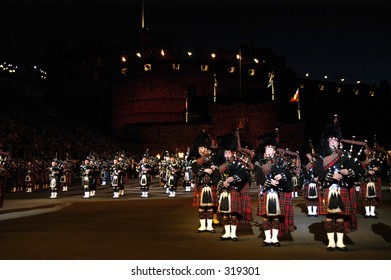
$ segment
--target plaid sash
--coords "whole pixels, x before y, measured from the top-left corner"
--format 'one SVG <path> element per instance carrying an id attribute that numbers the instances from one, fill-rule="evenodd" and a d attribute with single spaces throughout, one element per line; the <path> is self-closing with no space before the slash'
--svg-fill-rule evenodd
<path id="1" fill-rule="evenodd" d="M 323 158 L 323 168 L 326 170 L 330 168 L 340 160 L 341 156 L 341 151 L 338 150 L 333 152 L 330 155 Z"/>
<path id="2" fill-rule="evenodd" d="M 272 158 L 270 161 L 269 159 L 266 163 L 262 164 L 261 168 L 264 175 L 269 174 L 271 172 L 273 164 L 274 164 L 274 160 Z"/>

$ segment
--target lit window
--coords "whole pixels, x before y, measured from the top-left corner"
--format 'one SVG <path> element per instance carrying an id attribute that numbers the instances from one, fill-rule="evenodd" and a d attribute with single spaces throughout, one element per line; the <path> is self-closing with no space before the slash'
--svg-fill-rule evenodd
<path id="1" fill-rule="evenodd" d="M 127 68 L 122 68 L 121 70 L 121 74 L 124 76 L 126 76 L 127 70 Z"/>
<path id="2" fill-rule="evenodd" d="M 172 66 L 173 70 L 180 70 L 180 64 L 178 63 L 173 63 Z"/>
<path id="3" fill-rule="evenodd" d="M 319 85 L 319 90 L 322 91 L 325 89 L 325 86 L 322 84 Z"/>
<path id="4" fill-rule="evenodd" d="M 235 67 L 233 66 L 229 66 L 228 68 L 228 72 L 232 74 L 235 72 Z"/>
<path id="5" fill-rule="evenodd" d="M 337 87 L 336 90 L 338 93 L 341 93 L 342 91 L 341 87 Z"/>
<path id="6" fill-rule="evenodd" d="M 359 94 L 359 90 L 358 89 L 354 89 L 353 92 L 356 96 L 357 95 Z"/>
<path id="7" fill-rule="evenodd" d="M 372 89 L 369 93 L 370 97 L 374 97 L 375 95 L 375 93 Z"/>
<path id="8" fill-rule="evenodd" d="M 209 68 L 208 65 L 201 65 L 201 71 L 206 72 L 210 69 Z"/>
<path id="9" fill-rule="evenodd" d="M 151 71 L 151 64 L 144 64 L 144 71 Z"/>
<path id="10" fill-rule="evenodd" d="M 255 74 L 255 70 L 253 69 L 249 69 L 249 71 L 248 72 L 250 76 L 254 76 Z"/>

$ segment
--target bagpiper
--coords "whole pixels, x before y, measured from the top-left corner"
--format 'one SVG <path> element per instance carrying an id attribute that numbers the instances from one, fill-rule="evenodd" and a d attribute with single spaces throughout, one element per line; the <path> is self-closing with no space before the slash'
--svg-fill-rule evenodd
<path id="1" fill-rule="evenodd" d="M 258 170 L 259 176 L 260 187 L 263 195 L 258 197 L 257 215 L 262 217 L 262 222 L 261 227 L 265 237 L 262 246 L 271 246 L 280 247 L 279 237 L 284 233 L 295 231 L 293 212 L 292 197 L 293 186 L 291 181 L 292 175 L 289 166 L 290 162 L 287 162 L 281 155 L 277 153 L 277 146 L 279 143 L 279 136 L 277 131 L 265 134 L 259 136 L 260 143 L 258 149 L 258 156 L 259 160 L 255 162 L 255 166 Z"/>
<path id="2" fill-rule="evenodd" d="M 249 184 L 251 180 L 251 175 L 245 165 L 237 158 L 238 144 L 236 136 L 232 133 L 228 133 L 219 138 L 216 160 L 220 155 L 224 155 L 224 162 L 220 164 L 218 169 L 220 174 L 220 179 L 218 183 L 217 188 L 219 198 L 218 211 L 222 216 L 222 223 L 224 227 L 224 233 L 220 238 L 221 241 L 231 240 L 234 241 L 238 241 L 237 230 L 239 223 L 247 223 L 251 221 L 251 200 L 249 192 Z"/>
<path id="3" fill-rule="evenodd" d="M 61 168 L 57 159 L 53 159 L 51 162 L 51 165 L 48 169 L 49 185 L 51 190 L 51 194 L 50 198 L 52 199 L 56 199 L 58 194 L 58 189 L 60 185 L 60 178 L 62 174 L 62 172 Z"/>
<path id="4" fill-rule="evenodd" d="M 148 152 L 146 152 L 139 163 L 136 167 L 136 171 L 138 172 L 139 185 L 140 183 L 141 197 L 146 199 L 149 195 L 149 190 L 152 178 L 152 167 L 150 163 L 149 162 L 149 157 Z"/>
<path id="5" fill-rule="evenodd" d="M 84 160 L 84 165 L 83 163 L 80 167 L 80 171 L 82 187 L 84 191 L 84 194 L 83 199 L 89 199 L 92 191 L 92 187 L 94 174 L 94 168 L 91 162 L 89 157 L 88 157 Z"/>
<path id="6" fill-rule="evenodd" d="M 25 170 L 25 178 L 26 192 L 27 192 L 31 193 L 36 183 L 36 179 L 37 177 L 36 173 L 36 169 L 31 161 L 28 161 Z"/>
<path id="7" fill-rule="evenodd" d="M 123 164 L 120 161 L 118 157 L 114 157 L 113 163 L 110 167 L 110 172 L 111 184 L 113 191 L 113 199 L 118 199 L 120 195 L 120 186 L 124 184 L 125 173 L 126 171 Z"/>
<path id="8" fill-rule="evenodd" d="M 183 161 L 183 174 L 184 172 L 183 179 L 183 185 L 185 189 L 185 192 L 190 192 L 194 186 L 193 179 L 192 167 L 190 155 L 190 148 L 188 148 L 187 152 Z"/>
<path id="9" fill-rule="evenodd" d="M 325 126 L 321 134 L 321 149 L 320 158 L 316 161 L 315 170 L 315 174 L 319 177 L 322 182 L 322 194 L 319 198 L 319 214 L 325 216 L 325 228 L 328 240 L 327 251 L 332 251 L 336 248 L 342 251 L 348 251 L 347 247 L 344 243 L 344 234 L 348 231 L 347 224 L 352 220 L 351 216 L 354 209 L 351 192 L 355 192 L 355 183 L 360 172 L 359 165 L 355 163 L 353 158 L 344 153 L 341 143 L 342 135 L 339 129 L 337 117 L 335 115 L 334 123 Z M 335 235 L 337 240 L 335 241 Z"/>
<path id="10" fill-rule="evenodd" d="M 194 141 L 193 148 L 188 157 L 188 159 L 192 159 L 192 168 L 194 179 L 193 199 L 192 206 L 198 207 L 199 228 L 197 230 L 198 233 L 207 232 L 214 233 L 216 232 L 213 226 L 213 207 L 218 207 L 218 202 L 216 188 L 216 182 L 212 182 L 213 173 L 218 171 L 216 167 L 213 163 L 213 156 L 210 149 L 211 143 L 212 142 L 210 136 L 204 132 L 198 135 L 197 135 Z"/>
<path id="11" fill-rule="evenodd" d="M 382 196 L 381 191 L 381 179 L 380 175 L 381 171 L 381 165 L 374 155 L 374 151 L 367 150 L 367 154 L 366 159 L 362 162 L 362 166 L 364 170 L 364 174 L 362 176 L 362 182 L 360 192 L 363 199 L 363 204 L 365 211 L 364 218 L 377 218 L 375 210 L 377 206 L 381 203 Z"/>
<path id="12" fill-rule="evenodd" d="M 315 170 L 314 169 L 316 161 L 318 157 L 315 152 L 310 139 L 310 146 L 311 150 L 305 150 L 305 159 L 303 159 L 303 166 L 302 170 L 303 182 L 303 190 L 302 197 L 305 199 L 307 208 L 307 217 L 318 217 L 318 212 L 319 198 L 321 189 L 321 185 L 319 179 L 315 174 Z"/>

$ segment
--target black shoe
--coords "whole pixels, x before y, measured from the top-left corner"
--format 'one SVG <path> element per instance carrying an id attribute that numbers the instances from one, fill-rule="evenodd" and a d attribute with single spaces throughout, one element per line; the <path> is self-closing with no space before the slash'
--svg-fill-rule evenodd
<path id="1" fill-rule="evenodd" d="M 272 245 L 276 247 L 281 247 L 281 246 L 280 242 L 273 242 Z"/>
<path id="2" fill-rule="evenodd" d="M 335 247 L 327 246 L 326 249 L 328 251 L 332 251 L 336 248 Z"/>
<path id="3" fill-rule="evenodd" d="M 364 218 L 369 218 L 370 216 L 369 215 L 365 215 Z"/>
<path id="4" fill-rule="evenodd" d="M 266 247 L 271 245 L 273 243 L 265 242 L 265 240 L 262 244 L 262 246 Z"/>
<path id="5" fill-rule="evenodd" d="M 211 230 L 207 230 L 207 232 L 211 233 L 215 233 L 217 232 L 213 229 Z"/>
<path id="6" fill-rule="evenodd" d="M 349 249 L 345 246 L 343 247 L 337 247 L 338 250 L 342 251 L 346 251 Z"/>
<path id="7" fill-rule="evenodd" d="M 232 239 L 231 237 L 232 241 L 236 241 L 234 242 L 238 241 L 238 238 L 237 237 L 233 237 Z"/>
<path id="8" fill-rule="evenodd" d="M 220 239 L 220 241 L 226 241 L 232 239 L 229 237 L 225 237 L 221 236 Z"/>
<path id="9" fill-rule="evenodd" d="M 197 233 L 207 232 L 205 231 L 207 230 L 201 230 L 197 229 Z"/>
<path id="10" fill-rule="evenodd" d="M 371 216 L 369 217 L 373 218 L 377 219 L 377 215 L 373 215 L 375 216 Z"/>

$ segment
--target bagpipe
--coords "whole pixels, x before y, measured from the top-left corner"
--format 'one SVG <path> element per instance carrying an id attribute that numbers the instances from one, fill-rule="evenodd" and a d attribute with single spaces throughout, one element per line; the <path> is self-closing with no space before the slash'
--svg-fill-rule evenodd
<path id="1" fill-rule="evenodd" d="M 239 128 L 236 131 L 237 142 L 238 150 L 237 148 L 236 159 L 241 163 L 242 163 L 247 170 L 252 170 L 253 168 L 252 160 L 255 154 L 255 152 L 249 149 L 248 148 L 248 147 L 243 148 L 241 145 L 240 135 Z"/>

